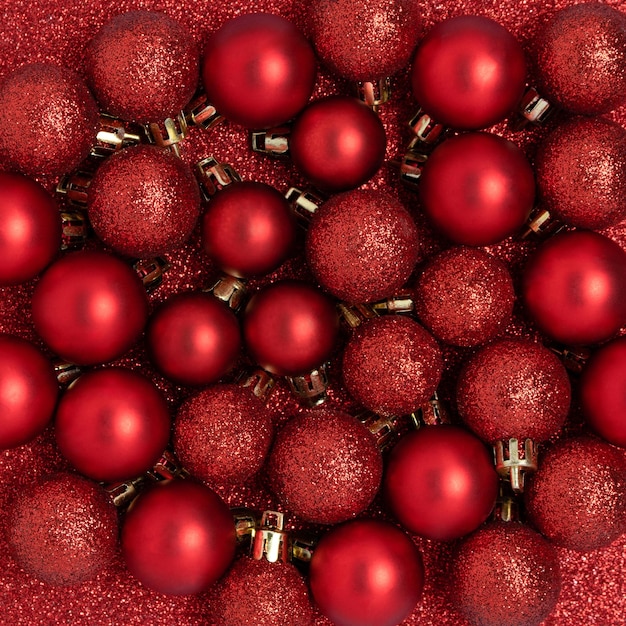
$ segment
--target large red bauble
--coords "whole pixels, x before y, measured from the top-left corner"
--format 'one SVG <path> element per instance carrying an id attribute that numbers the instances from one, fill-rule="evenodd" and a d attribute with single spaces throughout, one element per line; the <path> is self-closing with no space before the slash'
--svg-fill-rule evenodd
<path id="1" fill-rule="evenodd" d="M 68 361 L 81 365 L 88 365 L 107 362 L 123 355 L 139 338 L 147 319 L 147 298 L 143 285 L 133 270 L 120 260 L 104 252 L 90 251 L 70 253 L 54 263 L 46 272 L 36 286 L 32 299 L 32 312 L 35 329 L 52 350 Z"/>
<path id="2" fill-rule="evenodd" d="M 368 106 L 356 99 L 344 96 L 330 96 L 313 102 L 300 114 L 293 125 L 289 139 L 290 155 L 295 166 L 310 183 L 321 190 L 334 193 L 356 188 L 374 176 L 383 163 L 386 147 L 386 137 L 385 130 L 377 114 Z"/>
<path id="3" fill-rule="evenodd" d="M 154 486 L 136 499 L 127 513 L 122 528 L 121 539 L 122 553 L 128 569 L 145 586 L 161 593 L 176 595 L 186 595 L 205 591 L 223 575 L 234 557 L 236 544 L 234 520 L 228 507 L 213 490 L 207 487 L 189 480 L 174 480 Z"/>
<path id="4" fill-rule="evenodd" d="M 209 99 L 223 116 L 236 123 L 251 128 L 266 128 L 280 124 L 294 117 L 307 103 L 313 90 L 316 73 L 315 55 L 309 42 L 291 22 L 278 15 L 262 13 L 251 13 L 236 17 L 228 21 L 209 37 L 204 52 L 202 67 L 203 84 Z"/>
<path id="5" fill-rule="evenodd" d="M 345 523 L 332 529 L 325 534 L 315 548 L 310 566 L 310 585 L 313 596 L 322 613 L 338 626 L 395 626 L 404 620 L 412 611 L 421 597 L 424 583 L 424 570 L 420 553 L 415 545 L 406 534 L 388 522 L 368 519 L 360 519 Z"/>
<path id="6" fill-rule="evenodd" d="M 420 179 L 420 196 L 424 211 L 439 231 L 455 243 L 476 246 L 490 245 L 499 242 L 518 231 L 527 219 L 534 204 L 535 196 L 535 183 L 533 170 L 522 151 L 513 143 L 497 135 L 485 133 L 467 133 L 450 138 L 439 145 L 429 157 L 424 166 Z"/>
<path id="7" fill-rule="evenodd" d="M 584 345 L 596 343 L 609 338 L 626 323 L 626 252 L 613 240 L 592 231 L 575 231 L 557 235 L 542 244 L 530 257 L 523 276 L 522 295 L 527 312 L 545 334 L 566 345 Z"/>
<path id="8" fill-rule="evenodd" d="M 409 530 L 429 539 L 448 541 L 462 536 L 474 530 L 487 519 L 495 504 L 498 493 L 498 476 L 494 468 L 493 459 L 483 442 L 462 428 L 455 426 L 444 425 L 424 428 L 407 434 L 393 449 L 387 467 L 384 482 L 384 491 L 387 502 L 394 516 Z"/>
<path id="9" fill-rule="evenodd" d="M 504 27 L 485 16 L 463 15 L 440 22 L 433 27 L 420 42 L 414 59 L 412 71 L 412 85 L 414 95 L 421 107 L 438 122 L 457 129 L 470 130 L 486 128 L 504 119 L 517 105 L 524 91 L 527 70 L 523 48 Z"/>

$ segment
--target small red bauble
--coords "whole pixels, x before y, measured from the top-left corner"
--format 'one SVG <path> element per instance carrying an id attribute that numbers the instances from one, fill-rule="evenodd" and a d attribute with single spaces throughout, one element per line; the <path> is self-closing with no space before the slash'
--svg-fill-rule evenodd
<path id="1" fill-rule="evenodd" d="M 307 103 L 313 90 L 316 74 L 316 64 L 314 52 L 309 42 L 291 22 L 281 16 L 263 13 L 252 13 L 236 17 L 228 21 L 209 37 L 205 48 L 202 69 L 203 84 L 209 99 L 223 116 L 232 121 L 249 128 L 266 128 L 280 124 L 294 117 Z"/>
<path id="2" fill-rule="evenodd" d="M 202 219 L 202 247 L 220 269 L 233 276 L 244 278 L 270 273 L 283 263 L 293 251 L 296 235 L 296 223 L 288 203 L 283 195 L 271 186 L 257 182 L 241 182 L 225 188 L 212 198 Z"/>
<path id="3" fill-rule="evenodd" d="M 123 355 L 139 338 L 147 319 L 147 297 L 141 281 L 132 269 L 120 260 L 106 253 L 93 251 L 82 251 L 69 254 L 54 263 L 45 273 L 35 288 L 32 299 L 32 312 L 35 329 L 52 350 L 68 361 L 81 365 L 88 365 L 107 362 Z"/>
<path id="4" fill-rule="evenodd" d="M 148 11 L 133 11 L 113 17 L 102 27 L 88 45 L 86 52 L 86 69 L 89 81 L 98 101 L 106 112 L 123 119 L 146 123 L 176 116 L 189 101 L 196 90 L 199 76 L 199 54 L 197 46 L 190 33 L 178 22 L 163 13 Z"/>
<path id="5" fill-rule="evenodd" d="M 609 338 L 626 323 L 626 252 L 614 241 L 598 233 L 587 231 L 575 231 L 557 235 L 542 244 L 530 257 L 523 276 L 522 293 L 527 312 L 545 334 L 554 339 L 567 345 L 584 345 L 596 343 Z"/>
<path id="6" fill-rule="evenodd" d="M 390 523 L 372 519 L 359 519 L 337 526 L 326 533 L 314 549 L 310 567 L 310 585 L 313 596 L 322 613 L 338 626 L 395 626 L 404 620 L 412 611 L 421 597 L 424 583 L 424 570 L 420 553 L 415 545 L 406 534 Z"/>
<path id="7" fill-rule="evenodd" d="M 467 133 L 450 138 L 439 145 L 428 158 L 422 172 L 419 190 L 424 211 L 439 231 L 455 243 L 473 246 L 489 245 L 499 242 L 518 231 L 527 219 L 534 204 L 535 196 L 535 183 L 533 170 L 521 150 L 513 143 L 497 135 L 485 133 Z"/>
<path id="8" fill-rule="evenodd" d="M 116 251 L 133 257 L 146 258 L 162 254 L 184 243 L 191 234 L 200 214 L 200 195 L 197 183 L 189 167 L 173 154 L 155 147 L 142 145 L 128 148 L 110 157 L 99 167 L 89 188 L 88 199 L 88 213 L 90 222 L 97 236 Z"/>
<path id="9" fill-rule="evenodd" d="M 189 480 L 174 480 L 154 486 L 136 499 L 127 513 L 122 528 L 121 539 L 122 553 L 128 569 L 144 586 L 161 593 L 176 595 L 186 595 L 205 591 L 223 575 L 234 557 L 236 544 L 234 521 L 228 507 L 213 490 Z"/>
<path id="10" fill-rule="evenodd" d="M 386 147 L 386 137 L 385 130 L 377 114 L 369 107 L 357 99 L 343 96 L 330 96 L 313 102 L 296 119 L 289 138 L 290 155 L 295 166 L 310 183 L 321 190 L 334 193 L 356 188 L 374 176 L 383 163 Z"/>
<path id="11" fill-rule="evenodd" d="M 517 105 L 524 91 L 527 70 L 524 53 L 520 44 L 504 27 L 487 17 L 471 15 L 464 15 L 442 21 L 434 26 L 420 42 L 414 59 L 412 71 L 412 85 L 414 95 L 421 107 L 438 122 L 457 129 L 470 130 L 486 128 L 504 119 Z"/>

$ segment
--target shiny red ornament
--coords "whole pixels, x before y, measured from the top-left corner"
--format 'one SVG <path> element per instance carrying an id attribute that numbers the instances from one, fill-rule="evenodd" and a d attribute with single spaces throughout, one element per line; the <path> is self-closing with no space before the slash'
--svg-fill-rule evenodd
<path id="1" fill-rule="evenodd" d="M 534 204 L 535 196 L 535 183 L 533 170 L 522 151 L 513 143 L 497 135 L 486 133 L 466 133 L 447 139 L 436 148 L 425 163 L 420 179 L 420 197 L 424 211 L 438 230 L 453 242 L 473 246 L 481 246 L 497 243 L 518 231 L 527 219 Z"/>
<path id="2" fill-rule="evenodd" d="M 522 294 L 526 310 L 529 315 L 546 335 L 566 345 L 585 345 L 597 343 L 609 338 L 626 323 L 626 292 L 623 287 L 626 283 L 626 252 L 614 241 L 598 233 L 587 231 L 574 231 L 557 235 L 545 242 L 530 256 L 523 275 Z"/>
<path id="3" fill-rule="evenodd" d="M 293 163 L 302 176 L 314 186 L 324 191 L 335 193 L 355 188 L 366 182 L 375 175 L 383 163 L 386 147 L 386 137 L 385 130 L 377 114 L 369 107 L 355 98 L 344 96 L 329 96 L 313 102 L 299 115 L 293 125 L 289 139 L 289 149 Z"/>
<path id="4" fill-rule="evenodd" d="M 288 20 L 278 15 L 263 13 L 248 13 L 229 20 L 210 36 L 206 44 L 202 65 L 202 76 L 204 87 L 210 101 L 225 118 L 251 129 L 267 128 L 286 122 L 295 116 L 307 103 L 312 93 L 316 76 L 316 63 L 313 48 L 297 27 Z"/>
<path id="5" fill-rule="evenodd" d="M 236 544 L 234 521 L 228 507 L 213 490 L 190 480 L 175 480 L 159 484 L 140 495 L 128 510 L 122 527 L 121 538 L 122 555 L 129 570 L 143 585 L 157 592 L 174 595 L 185 595 L 204 592 L 221 577 L 229 566 L 234 557 Z"/>
<path id="6" fill-rule="evenodd" d="M 456 129 L 475 130 L 488 127 L 501 121 L 513 111 L 524 92 L 527 69 L 523 50 L 520 44 L 505 27 L 484 16 L 464 15 L 445 20 L 434 25 L 419 44 L 414 58 L 411 77 L 414 96 L 424 111 L 438 122 Z"/>
<path id="7" fill-rule="evenodd" d="M 312 594 L 322 613 L 338 626 L 395 626 L 408 617 L 420 599 L 424 583 L 424 570 L 420 553 L 415 545 L 406 534 L 388 522 L 368 519 L 359 519 L 334 527 L 324 535 L 314 550 L 310 566 L 310 583 Z"/>

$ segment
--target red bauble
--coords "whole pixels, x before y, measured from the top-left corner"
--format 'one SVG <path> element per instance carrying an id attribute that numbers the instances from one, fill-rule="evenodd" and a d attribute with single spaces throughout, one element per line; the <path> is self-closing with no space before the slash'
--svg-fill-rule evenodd
<path id="1" fill-rule="evenodd" d="M 614 241 L 598 233 L 587 231 L 573 231 L 554 236 L 540 246 L 530 257 L 523 276 L 522 293 L 527 312 L 545 334 L 554 339 L 567 345 L 584 345 L 596 343 L 609 338 L 626 323 L 626 252 Z"/>
<path id="2" fill-rule="evenodd" d="M 123 119 L 146 123 L 176 116 L 189 101 L 196 90 L 199 76 L 199 54 L 197 46 L 190 33 L 177 21 L 162 13 L 149 11 L 133 11 L 113 17 L 102 27 L 88 45 L 86 52 L 86 69 L 89 81 L 98 101 L 106 112 Z"/>
<path id="3" fill-rule="evenodd" d="M 382 458 L 373 436 L 357 419 L 341 411 L 329 408 L 308 411 L 292 418 L 276 436 L 270 455 L 267 469 L 270 486 L 283 506 L 303 520 L 316 523 L 331 524 L 346 520 L 360 513 L 370 505 L 379 488 L 382 475 Z"/>
<path id="4" fill-rule="evenodd" d="M 517 626 L 539 626 L 555 607 L 560 593 L 561 583 L 558 555 L 555 549 L 536 532 L 515 522 L 493 522 L 463 541 L 454 558 L 452 568 L 451 595 L 457 607 L 471 623 L 483 626 L 500 626 L 513 623 Z"/>
<path id="5" fill-rule="evenodd" d="M 202 67 L 203 84 L 209 99 L 225 118 L 249 128 L 266 128 L 280 124 L 294 117 L 307 103 L 313 90 L 316 74 L 316 63 L 313 50 L 309 42 L 291 22 L 278 15 L 262 13 L 252 13 L 236 17 L 228 21 L 209 37 L 204 52 Z"/>
<path id="6" fill-rule="evenodd" d="M 376 413 L 390 415 L 402 415 L 411 413 L 427 402 L 435 391 L 442 375 L 443 365 L 441 353 L 435 340 L 421 325 L 409 318 L 397 316 L 387 316 L 367 321 L 354 331 L 344 350 L 342 372 L 347 391 L 363 406 Z"/>
<path id="7" fill-rule="evenodd" d="M 152 360 L 163 375 L 180 384 L 187 385 L 206 385 L 217 381 L 233 367 L 239 355 L 241 346 L 241 335 L 238 320 L 226 304 L 208 293 L 184 293 L 168 299 L 153 315 L 147 328 L 146 339 Z"/>
<path id="8" fill-rule="evenodd" d="M 420 178 L 420 198 L 425 212 L 438 230 L 455 243 L 473 246 L 489 245 L 499 242 L 518 231 L 527 219 L 534 204 L 535 196 L 535 183 L 533 170 L 521 150 L 513 143 L 497 135 L 485 133 L 467 133 L 450 138 L 438 146 L 427 160 Z"/>
<path id="9" fill-rule="evenodd" d="M 243 278 L 270 273 L 283 263 L 293 251 L 296 235 L 296 223 L 288 203 L 283 195 L 271 186 L 257 182 L 241 182 L 225 188 L 212 198 L 202 219 L 202 247 L 220 269 L 231 275 Z"/>
<path id="10" fill-rule="evenodd" d="M 488 127 L 504 119 L 515 108 L 524 91 L 527 70 L 523 49 L 515 38 L 501 25 L 486 17 L 471 15 L 465 15 L 445 20 L 435 25 L 420 42 L 414 59 L 412 71 L 412 85 L 414 95 L 421 107 L 438 122 L 457 129 L 472 130 Z"/>
<path id="11" fill-rule="evenodd" d="M 64 586 L 77 584 L 91 579 L 109 563 L 116 554 L 118 533 L 117 512 L 109 498 L 101 487 L 85 478 L 69 473 L 61 473 L 45 479 L 21 491 L 7 510 L 6 535 L 10 554 L 21 567 L 32 576 L 48 584 Z"/>
<path id="12" fill-rule="evenodd" d="M 332 529 L 324 535 L 314 550 L 310 568 L 310 585 L 313 596 L 322 613 L 338 626 L 396 626 L 410 614 L 421 597 L 424 583 L 424 570 L 420 553 L 415 545 L 408 536 L 392 524 L 377 520 L 361 519 L 348 522 Z"/>
<path id="13" fill-rule="evenodd" d="M 338 334 L 338 317 L 332 301 L 312 285 L 300 281 L 284 280 L 268 286 L 254 296 L 247 306 L 243 320 L 243 329 L 246 346 L 250 354 L 261 367 L 277 375 L 296 376 L 306 373 L 325 362 L 331 355 L 335 347 Z"/>
<path id="14" fill-rule="evenodd" d="M 383 163 L 386 147 L 386 137 L 385 130 L 377 114 L 368 106 L 356 99 L 344 96 L 330 96 L 313 102 L 296 119 L 289 138 L 290 155 L 295 166 L 310 183 L 321 190 L 334 193 L 356 188 L 374 176 Z"/>
<path id="15" fill-rule="evenodd" d="M 339 299 L 355 303 L 374 301 L 394 294 L 406 282 L 418 259 L 420 239 L 417 228 L 410 214 L 396 198 L 384 192 L 376 190 L 357 190 L 335 196 L 322 204 L 313 216 L 308 230 L 306 242 L 306 259 L 320 285 Z"/>
<path id="16" fill-rule="evenodd" d="M 121 535 L 122 554 L 129 570 L 146 587 L 165 594 L 184 595 L 205 591 L 223 575 L 234 557 L 236 544 L 234 521 L 229 509 L 216 493 L 207 487 L 188 480 L 175 480 L 156 485 L 142 494 L 134 501 L 125 518 Z"/>
<path id="17" fill-rule="evenodd" d="M 27 174 L 39 174 L 60 175 L 72 171 L 86 158 L 95 142 L 99 119 L 97 105 L 79 76 L 69 69 L 46 63 L 24 65 L 7 76 L 0 87 L 0 127 L 8 130 L 0 137 L 0 158 Z"/>
<path id="18" fill-rule="evenodd" d="M 136 341 L 143 330 L 147 317 L 147 297 L 141 281 L 130 267 L 118 259 L 106 253 L 93 251 L 84 251 L 69 254 L 54 263 L 45 273 L 35 288 L 32 299 L 32 312 L 35 329 L 52 350 L 68 361 L 81 365 L 88 365 L 107 362 L 123 355 Z"/>
<path id="19" fill-rule="evenodd" d="M 88 213 L 90 222 L 97 236 L 118 252 L 134 257 L 147 258 L 164 253 L 184 243 L 191 234 L 200 214 L 200 195 L 197 183 L 190 168 L 173 154 L 155 147 L 142 145 L 126 149 L 110 157 L 99 167 L 89 188 L 88 199 Z"/>
<path id="20" fill-rule="evenodd" d="M 529 340 L 508 338 L 499 340 L 484 347 L 466 363 L 458 379 L 456 395 L 459 414 L 463 420 L 479 437 L 488 442 L 515 437 L 519 439 L 531 438 L 536 441 L 544 441 L 559 433 L 566 419 L 569 409 L 571 397 L 570 383 L 566 370 L 556 355 L 542 345 Z"/>

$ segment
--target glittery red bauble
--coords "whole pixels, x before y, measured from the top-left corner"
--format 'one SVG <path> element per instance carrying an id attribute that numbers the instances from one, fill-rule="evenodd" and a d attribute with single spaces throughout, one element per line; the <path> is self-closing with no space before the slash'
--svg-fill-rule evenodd
<path id="1" fill-rule="evenodd" d="M 518 231 L 527 219 L 535 201 L 535 183 L 533 170 L 521 150 L 513 143 L 497 135 L 485 133 L 466 133 L 447 139 L 436 148 L 425 163 L 420 180 L 420 196 L 424 211 L 439 231 L 454 242 L 474 246 L 490 245 L 499 242 Z"/>
<path id="2" fill-rule="evenodd" d="M 261 367 L 277 375 L 296 376 L 306 373 L 325 362 L 331 355 L 335 347 L 338 334 L 338 317 L 332 301 L 316 288 L 304 282 L 289 280 L 284 280 L 271 285 L 256 294 L 250 301 L 245 311 L 243 322 L 244 339 L 249 353 Z"/>
<path id="3" fill-rule="evenodd" d="M 262 401 L 255 396 L 250 389 L 231 384 L 217 384 L 206 389 L 185 400 L 178 410 L 174 424 L 173 443 L 177 456 L 184 467 L 196 477 L 214 486 L 244 483 L 261 468 L 269 450 L 274 432 L 271 414 Z"/>
<path id="4" fill-rule="evenodd" d="M 288 203 L 283 195 L 271 186 L 257 182 L 241 182 L 225 188 L 212 198 L 202 219 L 202 248 L 221 269 L 231 275 L 244 278 L 270 273 L 283 263 L 293 251 L 296 235 L 296 223 Z"/>
<path id="5" fill-rule="evenodd" d="M 542 331 L 551 338 L 568 345 L 585 345 L 599 342 L 609 338 L 626 323 L 626 252 L 614 241 L 598 233 L 587 231 L 574 231 L 557 235 L 542 244 L 530 257 L 523 275 L 522 292 L 526 310 Z"/>
<path id="6" fill-rule="evenodd" d="M 417 261 L 420 251 L 418 230 L 410 214 L 397 199 L 387 193 L 376 190 L 356 190 L 335 196 L 325 202 L 315 211 L 307 232 L 306 247 L 307 262 L 321 286 L 339 299 L 355 303 L 374 301 L 394 294 L 407 280 Z"/>
<path id="7" fill-rule="evenodd" d="M 65 255 L 48 269 L 35 288 L 32 299 L 32 314 L 36 331 L 54 352 L 68 361 L 81 365 L 88 365 L 107 362 L 123 355 L 140 336 L 147 318 L 147 298 L 142 283 L 131 268 L 120 260 L 106 253 L 93 251 L 83 251 Z"/>
<path id="8" fill-rule="evenodd" d="M 68 173 L 78 166 L 81 161 L 87 157 L 96 139 L 99 117 L 96 103 L 81 79 L 71 70 L 47 63 L 37 63 L 23 66 L 7 76 L 0 86 L 0 127 L 6 129 L 0 138 L 0 158 L 27 174 L 41 174 L 58 175 Z"/>
<path id="9" fill-rule="evenodd" d="M 373 436 L 357 419 L 339 410 L 327 408 L 308 411 L 292 418 L 276 436 L 270 455 L 267 469 L 270 486 L 283 506 L 303 520 L 316 523 L 331 524 L 346 520 L 360 513 L 367 508 L 378 491 L 382 475 L 382 458 Z"/>
<path id="10" fill-rule="evenodd" d="M 463 541 L 454 558 L 452 568 L 451 595 L 456 606 L 471 623 L 483 626 L 500 626 L 513 623 L 517 626 L 538 626 L 551 612 L 557 603 L 561 586 L 558 556 L 555 549 L 536 532 L 516 522 L 493 522 Z"/>
<path id="11" fill-rule="evenodd" d="M 185 595 L 205 591 L 222 576 L 230 564 L 235 554 L 235 532 L 234 521 L 229 509 L 216 493 L 207 487 L 188 480 L 176 480 L 156 485 L 138 497 L 127 512 L 122 528 L 121 539 L 122 553 L 128 569 L 146 587 L 164 594 Z"/>
<path id="12" fill-rule="evenodd" d="M 88 479 L 69 473 L 58 473 L 20 491 L 7 510 L 6 535 L 10 554 L 23 569 L 36 578 L 49 584 L 63 586 L 77 584 L 92 578 L 110 562 L 116 553 L 118 532 L 117 511 L 102 488 Z"/>
<path id="13" fill-rule="evenodd" d="M 379 414 L 403 415 L 411 413 L 428 401 L 438 386 L 442 373 L 443 365 L 441 353 L 435 340 L 421 325 L 409 318 L 397 316 L 387 316 L 367 321 L 355 330 L 345 346 L 342 369 L 344 382 L 349 393 L 363 406 Z"/>
<path id="14" fill-rule="evenodd" d="M 107 113 L 124 119 L 146 123 L 176 116 L 189 101 L 196 90 L 199 77 L 199 52 L 196 44 L 190 33 L 177 21 L 162 13 L 149 11 L 133 11 L 113 17 L 102 27 L 88 45 L 86 52 L 86 69 L 89 81 L 98 101 Z"/>
<path id="15" fill-rule="evenodd" d="M 420 553 L 409 537 L 392 524 L 378 520 L 360 519 L 337 526 L 326 533 L 314 549 L 310 567 L 310 584 L 313 596 L 322 613 L 338 626 L 366 625 L 371 626 L 396 626 L 410 614 L 421 597 L 424 581 L 424 571 Z"/>
<path id="16" fill-rule="evenodd" d="M 329 96 L 313 102 L 300 114 L 293 125 L 289 139 L 290 154 L 295 167 L 313 185 L 322 190 L 334 193 L 356 188 L 374 176 L 383 163 L 386 147 L 386 137 L 385 130 L 377 114 L 368 106 L 356 99 L 345 96 Z"/>
<path id="17" fill-rule="evenodd" d="M 554 15 L 537 34 L 532 48 L 536 56 L 536 74 L 543 94 L 560 107 L 572 113 L 595 115 L 611 111 L 621 105 L 626 99 L 626 17 L 618 10 L 600 2 L 589 2 L 563 8 Z"/>
<path id="18" fill-rule="evenodd" d="M 89 188 L 88 199 L 88 213 L 90 222 L 97 236 L 116 251 L 133 257 L 146 258 L 162 254 L 184 243 L 191 234 L 200 214 L 200 196 L 198 186 L 191 170 L 184 162 L 169 152 L 150 146 L 136 146 L 124 150 L 110 157 L 99 167 Z"/>
<path id="19" fill-rule="evenodd" d="M 480 437 L 488 442 L 515 437 L 519 439 L 531 438 L 536 441 L 543 441 L 557 434 L 563 426 L 569 410 L 571 396 L 570 383 L 566 370 L 556 355 L 542 345 L 529 340 L 505 338 L 485 346 L 466 363 L 457 381 L 457 402 L 459 414 L 465 423 Z"/>
<path id="20" fill-rule="evenodd" d="M 202 67 L 203 84 L 209 99 L 225 118 L 249 128 L 266 128 L 277 125 L 293 118 L 307 103 L 313 90 L 316 74 L 316 63 L 313 50 L 309 42 L 291 22 L 278 15 L 263 13 L 249 13 L 229 20 L 209 37 L 204 52 Z"/>
<path id="21" fill-rule="evenodd" d="M 217 381 L 233 367 L 239 355 L 241 346 L 241 334 L 238 320 L 226 304 L 208 293 L 185 293 L 171 297 L 154 313 L 147 328 L 146 339 L 152 360 L 163 375 L 180 384 L 187 385 L 206 385 Z"/>
<path id="22" fill-rule="evenodd" d="M 470 130 L 486 128 L 504 119 L 516 106 L 524 91 L 527 69 L 522 47 L 506 28 L 486 17 L 473 15 L 463 15 L 439 22 L 427 33 L 418 46 L 412 67 L 412 86 L 414 95 L 421 107 L 438 122 L 457 129 Z"/>

